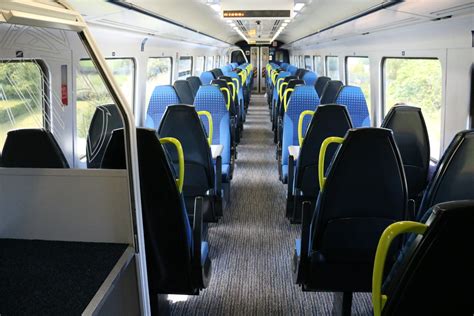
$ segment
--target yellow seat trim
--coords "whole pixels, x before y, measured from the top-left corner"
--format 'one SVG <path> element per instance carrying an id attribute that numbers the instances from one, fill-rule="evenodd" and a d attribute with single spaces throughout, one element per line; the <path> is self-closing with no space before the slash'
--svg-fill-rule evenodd
<path id="1" fill-rule="evenodd" d="M 321 146 L 319 154 L 318 167 L 318 175 L 319 181 L 320 191 L 322 191 L 324 187 L 326 181 L 326 177 L 324 177 L 324 172 L 325 158 L 327 149 L 330 144 L 335 143 L 342 144 L 344 140 L 344 138 L 340 137 L 327 137 L 323 142 Z"/>
<path id="2" fill-rule="evenodd" d="M 160 143 L 163 144 L 173 144 L 175 147 L 177 151 L 178 155 L 179 168 L 178 179 L 176 179 L 176 181 L 177 187 L 179 192 L 182 193 L 184 181 L 184 174 L 185 170 L 184 165 L 184 154 L 182 146 L 179 140 L 175 138 L 171 137 L 160 138 Z"/>
<path id="3" fill-rule="evenodd" d="M 213 121 L 211 113 L 207 111 L 199 111 L 196 113 L 200 116 L 206 116 L 208 120 L 209 130 L 208 141 L 209 145 L 212 145 L 213 133 Z"/>
<path id="4" fill-rule="evenodd" d="M 301 112 L 298 122 L 298 136 L 299 146 L 303 146 L 302 145 L 304 139 L 303 134 L 303 124 L 305 116 L 312 115 L 314 115 L 315 112 L 310 110 L 304 110 L 306 111 Z"/>

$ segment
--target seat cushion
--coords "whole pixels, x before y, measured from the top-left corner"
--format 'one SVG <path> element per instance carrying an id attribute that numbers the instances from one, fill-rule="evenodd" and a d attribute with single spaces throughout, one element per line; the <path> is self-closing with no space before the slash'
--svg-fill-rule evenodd
<path id="1" fill-rule="evenodd" d="M 207 259 L 208 258 L 209 248 L 208 242 L 204 241 L 202 242 L 201 243 L 201 266 L 204 266 Z"/>

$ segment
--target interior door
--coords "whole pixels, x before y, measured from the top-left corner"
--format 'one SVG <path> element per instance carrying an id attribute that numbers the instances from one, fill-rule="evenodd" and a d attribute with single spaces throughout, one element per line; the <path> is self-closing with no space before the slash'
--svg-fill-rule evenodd
<path id="1" fill-rule="evenodd" d="M 259 86 L 259 93 L 265 93 L 266 88 L 264 75 L 265 73 L 265 68 L 267 64 L 269 61 L 269 47 L 260 47 L 260 64 L 258 68 Z"/>
<path id="2" fill-rule="evenodd" d="M 250 50 L 250 63 L 254 66 L 252 67 L 257 67 L 258 70 L 259 68 L 260 59 L 259 56 L 259 48 L 257 47 L 251 47 Z M 260 76 L 256 76 L 258 77 L 254 79 L 254 84 L 252 90 L 254 92 L 259 93 L 260 80 Z"/>

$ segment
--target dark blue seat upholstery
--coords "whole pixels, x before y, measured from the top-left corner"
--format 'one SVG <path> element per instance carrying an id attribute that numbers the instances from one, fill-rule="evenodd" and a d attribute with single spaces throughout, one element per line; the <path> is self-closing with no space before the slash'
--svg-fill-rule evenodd
<path id="1" fill-rule="evenodd" d="M 194 222 L 192 226 L 189 221 L 187 212 L 183 197 L 178 190 L 175 180 L 176 178 L 164 149 L 160 143 L 155 130 L 137 128 L 137 142 L 140 183 L 147 269 L 150 298 L 153 306 L 158 294 L 184 294 L 197 295 L 201 289 L 207 287 L 211 274 L 211 261 L 208 255 L 208 247 L 207 242 L 202 241 L 202 213 L 202 199 L 196 199 L 196 206 L 194 210 Z M 122 169 L 126 167 L 123 129 L 114 131 L 103 159 L 102 168 L 115 169 Z"/>
<path id="2" fill-rule="evenodd" d="M 107 145 L 112 134 L 112 131 L 119 128 L 123 128 L 123 124 L 121 116 L 117 107 L 113 104 L 108 104 L 110 105 L 97 106 L 91 121 L 88 132 L 87 139 L 86 155 L 87 161 L 87 168 L 99 168 Z"/>
<path id="3" fill-rule="evenodd" d="M 342 82 L 338 80 L 331 80 L 326 83 L 321 96 L 321 104 L 325 104 L 336 103 L 336 100 L 340 90 L 344 86 Z"/>
<path id="4" fill-rule="evenodd" d="M 421 222 L 428 226 L 423 235 L 413 239 L 405 248 L 405 256 L 394 264 L 382 288 L 382 294 L 387 295 L 387 300 L 382 310 L 382 315 L 471 315 L 474 310 L 472 283 L 474 276 L 474 256 L 472 256 L 473 240 L 467 237 L 474 225 L 474 200 L 467 200 L 436 204 L 429 212 L 429 217 Z"/>
<path id="5" fill-rule="evenodd" d="M 421 203 L 418 213 L 418 217 L 422 216 L 429 208 L 436 204 L 443 202 L 457 200 L 474 199 L 474 130 L 466 130 L 459 133 L 455 136 L 443 155 L 438 164 L 434 175 L 429 183 Z"/>
<path id="6" fill-rule="evenodd" d="M 292 223 L 299 223 L 301 220 L 301 209 L 303 201 L 310 201 L 314 206 L 320 190 L 319 184 L 318 163 L 319 152 L 323 141 L 329 137 L 344 137 L 346 133 L 352 126 L 352 122 L 345 106 L 331 104 L 329 105 L 321 105 L 317 107 L 315 112 L 309 125 L 300 148 L 300 153 L 296 165 L 295 171 L 293 173 L 293 157 L 289 156 L 289 174 L 287 204 L 287 209 L 286 214 Z M 338 146 L 330 146 L 327 151 L 324 170 L 327 170 Z"/>
<path id="7" fill-rule="evenodd" d="M 340 89 L 336 99 L 337 104 L 345 105 L 347 108 L 351 117 L 354 127 L 367 127 L 371 125 L 371 123 L 367 105 L 365 97 L 360 87 L 352 86 L 345 86 Z"/>
<path id="8" fill-rule="evenodd" d="M 373 264 L 378 241 L 385 228 L 392 223 L 406 219 L 408 214 L 407 207 L 408 195 L 402 162 L 392 133 L 389 129 L 373 128 L 350 129 L 330 165 L 315 207 L 305 202 L 303 208 L 300 248 L 294 251 L 301 256 L 295 256 L 295 281 L 302 286 L 304 290 L 317 291 L 329 291 L 349 293 L 370 291 L 371 287 Z M 397 242 L 392 246 L 395 251 L 400 248 L 401 243 Z"/>
<path id="9" fill-rule="evenodd" d="M 298 68 L 295 74 L 296 77 L 297 75 L 298 79 L 303 79 L 303 77 L 307 71 L 307 70 L 303 68 Z"/>
<path id="10" fill-rule="evenodd" d="M 187 80 L 176 80 L 173 85 L 180 101 L 181 103 L 185 104 L 192 105 L 194 101 L 194 96 L 191 85 L 190 84 Z"/>
<path id="11" fill-rule="evenodd" d="M 210 84 L 212 80 L 216 78 L 212 72 L 208 71 L 201 72 L 200 79 L 203 85 L 205 85 Z"/>
<path id="12" fill-rule="evenodd" d="M 184 152 L 185 173 L 183 189 L 183 193 L 188 211 L 193 211 L 195 198 L 199 196 L 204 198 L 203 213 L 204 222 L 215 222 L 222 214 L 222 200 L 220 178 L 216 179 L 214 167 L 210 148 L 205 130 L 197 113 L 194 106 L 184 105 L 173 105 L 168 107 L 164 115 L 158 130 L 159 137 L 172 137 L 179 140 Z M 179 160 L 176 151 L 171 148 L 168 151 L 176 170 L 179 168 Z M 219 164 L 216 168 L 222 168 Z"/>
<path id="13" fill-rule="evenodd" d="M 298 145 L 298 135 L 297 133 L 299 117 L 302 111 L 309 110 L 314 111 L 319 104 L 319 98 L 313 86 L 296 86 L 291 96 L 286 110 L 283 117 L 282 148 L 281 146 L 282 154 L 280 168 L 281 172 L 280 177 L 283 183 L 287 183 L 288 173 L 288 158 L 289 154 L 288 150 L 288 146 L 294 145 Z M 311 119 L 307 118 L 303 123 L 303 130 L 306 130 Z"/>
<path id="14" fill-rule="evenodd" d="M 187 77 L 186 79 L 190 84 L 191 89 L 193 93 L 193 97 L 195 97 L 199 88 L 202 84 L 202 83 L 199 77 L 195 76 L 189 76 L 191 77 Z"/>
<path id="15" fill-rule="evenodd" d="M 179 104 L 180 102 L 179 98 L 173 86 L 169 85 L 164 85 L 160 86 L 156 86 L 153 92 L 148 105 L 146 121 L 145 126 L 149 128 L 157 129 L 160 123 L 162 117 L 168 105 Z"/>
<path id="16" fill-rule="evenodd" d="M 317 76 L 315 72 L 311 71 L 306 71 L 301 79 L 304 80 L 306 85 L 309 85 L 314 86 L 317 79 Z"/>
<path id="17" fill-rule="evenodd" d="M 56 141 L 53 135 L 50 131 L 43 129 L 20 129 L 8 131 L 2 152 L 2 166 L 8 168 L 69 168 L 69 165 L 60 147 Z"/>
<path id="18" fill-rule="evenodd" d="M 381 127 L 387 128 L 392 130 L 403 161 L 408 186 L 409 196 L 411 199 L 418 200 L 418 196 L 426 189 L 430 159 L 430 147 L 428 134 L 424 119 L 420 108 L 404 105 L 395 105 L 389 112 L 382 123 Z"/>
<path id="19" fill-rule="evenodd" d="M 196 111 L 207 111 L 211 113 L 213 121 L 213 127 L 214 125 L 212 144 L 218 144 L 223 145 L 224 148 L 222 154 L 222 181 L 227 184 L 230 180 L 232 175 L 231 146 L 231 131 L 229 111 L 227 110 L 225 100 L 223 95 L 218 87 L 211 85 L 202 85 L 200 88 L 195 98 L 195 104 Z M 209 133 L 209 126 L 206 118 L 203 116 L 204 125 L 206 128 L 207 133 Z"/>
<path id="20" fill-rule="evenodd" d="M 223 73 L 221 69 L 219 68 L 214 68 L 216 69 L 212 69 L 211 71 L 216 79 L 217 78 L 218 78 L 223 75 Z"/>
<path id="21" fill-rule="evenodd" d="M 323 76 L 320 76 L 316 79 L 315 84 L 315 88 L 318 94 L 322 99 L 323 92 L 326 85 L 331 79 L 331 78 Z"/>

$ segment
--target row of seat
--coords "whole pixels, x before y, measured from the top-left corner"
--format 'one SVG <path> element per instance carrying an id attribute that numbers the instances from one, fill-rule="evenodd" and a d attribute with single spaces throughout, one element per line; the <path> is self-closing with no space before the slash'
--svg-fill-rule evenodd
<path id="1" fill-rule="evenodd" d="M 294 281 L 306 291 L 330 291 L 343 293 L 343 313 L 350 315 L 352 292 L 373 290 L 374 314 L 411 314 L 410 306 L 415 302 L 414 295 L 408 298 L 399 291 L 411 291 L 416 294 L 416 288 L 424 288 L 429 274 L 423 272 L 420 277 L 413 274 L 413 269 L 419 269 L 412 261 L 413 248 L 421 252 L 434 249 L 442 254 L 443 249 L 434 247 L 431 242 L 436 239 L 453 240 L 465 245 L 473 246 L 463 240 L 465 234 L 450 235 L 431 223 L 473 221 L 474 202 L 463 202 L 438 206 L 424 227 L 429 233 L 422 237 L 430 240 L 425 243 L 408 239 L 398 239 L 388 248 L 392 233 L 399 227 L 409 227 L 414 232 L 421 233 L 420 226 L 425 224 L 398 221 L 416 220 L 424 223 L 432 212 L 430 208 L 440 202 L 455 200 L 474 199 L 473 191 L 467 188 L 474 182 L 474 131 L 465 131 L 458 134 L 443 156 L 427 188 L 429 161 L 429 140 L 422 114 L 420 109 L 404 105 L 398 105 L 392 108 L 379 129 L 356 126 L 348 106 L 341 104 L 318 105 L 315 110 L 299 110 L 298 125 L 298 151 L 290 147 L 287 209 L 286 215 L 293 222 L 302 222 L 301 238 L 296 241 L 293 261 Z M 440 265 L 432 254 L 429 260 L 422 260 L 424 265 L 431 268 L 430 273 L 446 265 L 446 260 Z M 442 284 L 453 290 L 462 282 L 443 277 Z M 384 264 L 388 272 L 397 258 L 399 258 L 382 287 Z M 466 311 L 472 304 L 465 294 L 461 310 Z M 313 116 L 306 129 L 303 125 L 304 116 Z M 447 313 L 452 311 L 445 302 L 444 309 L 431 309 L 436 312 L 443 310 Z M 463 273 L 473 275 L 467 265 L 463 265 Z M 393 300 L 386 304 L 382 292 Z M 377 244 L 379 249 L 374 269 L 374 261 Z M 452 224 L 451 232 L 459 228 Z M 269 66 L 268 71 L 272 73 L 274 66 Z M 430 288 L 429 294 L 436 293 Z M 466 255 L 460 257 L 466 261 Z"/>

